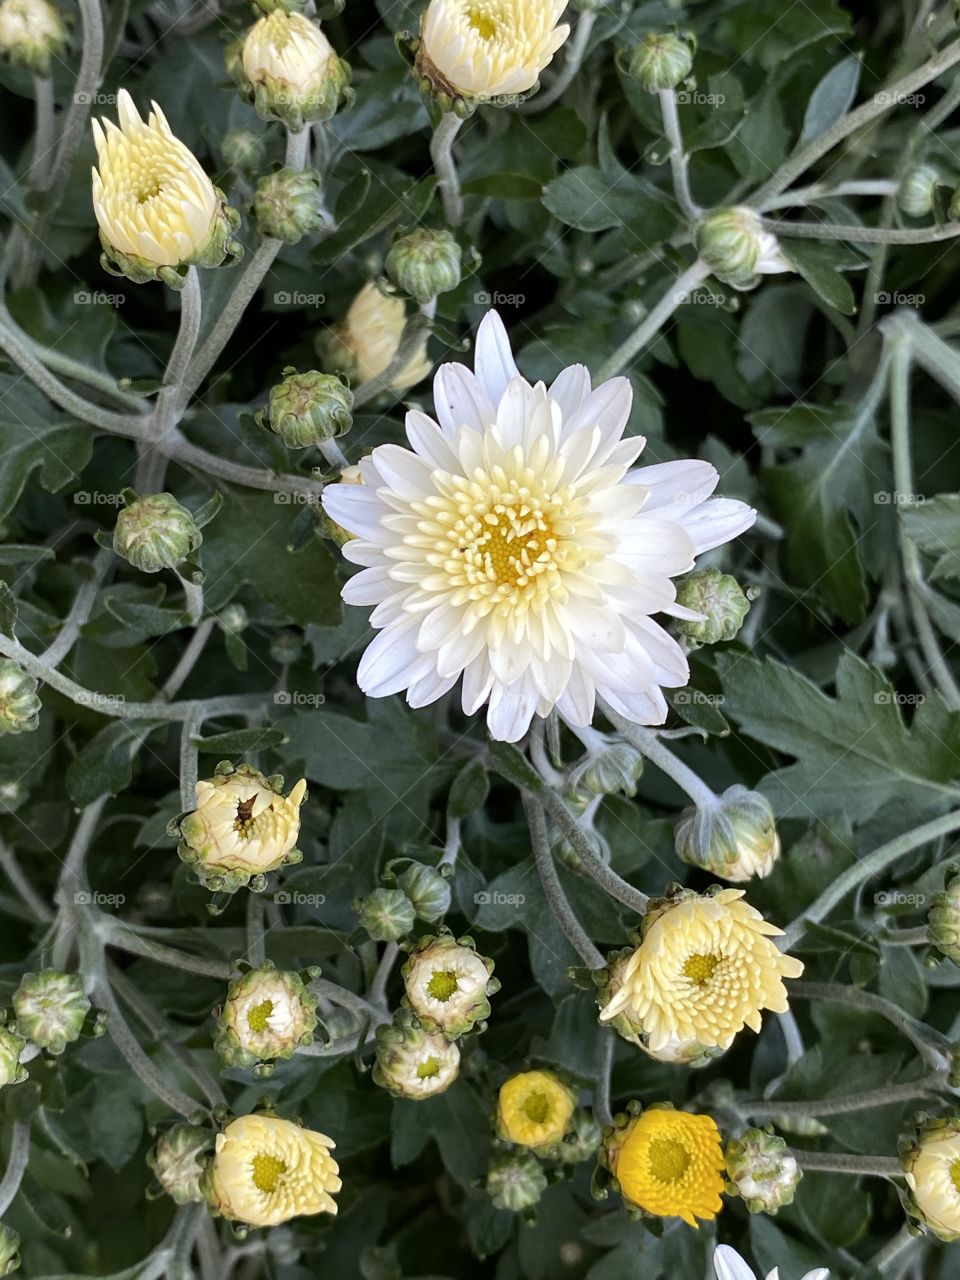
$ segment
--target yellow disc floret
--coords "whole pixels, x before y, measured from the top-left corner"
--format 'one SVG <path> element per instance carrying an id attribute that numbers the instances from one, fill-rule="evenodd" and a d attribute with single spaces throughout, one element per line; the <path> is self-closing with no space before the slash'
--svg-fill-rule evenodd
<path id="1" fill-rule="evenodd" d="M 498 1101 L 497 1124 L 499 1136 L 504 1140 L 539 1151 L 545 1151 L 561 1141 L 569 1128 L 576 1103 L 575 1093 L 550 1071 L 535 1070 L 516 1074 L 508 1079 L 501 1088 Z"/>
<path id="2" fill-rule="evenodd" d="M 654 1216 L 679 1217 L 692 1226 L 697 1226 L 697 1219 L 712 1220 L 722 1207 L 721 1192 L 724 1186 L 724 1162 L 720 1135 L 715 1121 L 707 1115 L 675 1111 L 668 1108 L 650 1108 L 634 1118 L 614 1138 L 606 1152 L 607 1166 L 616 1179 L 624 1200 Z"/>

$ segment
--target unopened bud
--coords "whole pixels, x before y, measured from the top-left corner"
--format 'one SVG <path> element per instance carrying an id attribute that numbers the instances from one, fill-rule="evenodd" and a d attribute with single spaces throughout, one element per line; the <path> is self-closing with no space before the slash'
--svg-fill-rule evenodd
<path id="1" fill-rule="evenodd" d="M 395 241 L 385 260 L 385 268 L 388 276 L 403 292 L 410 295 L 421 305 L 428 303 L 438 295 L 455 289 L 460 282 L 462 266 L 462 250 L 450 231 L 424 228 L 404 235 Z"/>
<path id="2" fill-rule="evenodd" d="M 913 217 L 926 217 L 933 209 L 936 187 L 940 185 L 950 185 L 950 178 L 940 166 L 928 162 L 912 165 L 902 179 L 897 192 L 897 204 L 903 212 Z"/>
<path id="3" fill-rule="evenodd" d="M 49 77 L 51 60 L 63 55 L 67 40 L 66 28 L 58 9 L 48 0 L 1 0 L 0 5 L 0 55 L 13 65 L 23 67 L 42 77 Z"/>
<path id="4" fill-rule="evenodd" d="M 312 169 L 298 170 L 283 168 L 259 179 L 253 198 L 253 210 L 261 235 L 291 244 L 297 244 L 303 236 L 322 228 L 326 224 L 322 200 L 322 180 L 318 171 Z"/>
<path id="5" fill-rule="evenodd" d="M 355 904 L 360 924 L 374 941 L 397 941 L 409 934 L 414 927 L 416 915 L 413 904 L 404 892 L 398 889 L 378 888 Z"/>
<path id="6" fill-rule="evenodd" d="M 756 287 L 762 275 L 790 271 L 791 267 L 780 251 L 776 235 L 764 228 L 760 216 L 748 207 L 719 208 L 707 215 L 700 223 L 697 230 L 697 246 L 702 260 L 719 280 L 739 290 L 749 290 Z"/>
<path id="7" fill-rule="evenodd" d="M 221 156 L 227 168 L 243 173 L 251 174 L 261 170 L 265 157 L 265 141 L 263 135 L 247 129 L 235 129 L 225 134 L 219 143 Z"/>
<path id="8" fill-rule="evenodd" d="M 36 973 L 25 974 L 11 1000 L 16 1014 L 18 1032 L 42 1049 L 55 1056 L 63 1053 L 67 1045 L 79 1037 L 91 1005 L 86 996 L 82 980 L 78 974 L 69 974 L 53 969 L 46 969 Z"/>
<path id="9" fill-rule="evenodd" d="M 119 513 L 113 536 L 113 550 L 142 572 L 151 573 L 173 568 L 185 561 L 201 545 L 202 535 L 192 514 L 168 492 L 136 498 L 133 494 L 130 503 Z"/>
<path id="10" fill-rule="evenodd" d="M 733 882 L 768 876 L 779 858 L 781 846 L 771 805 L 762 795 L 737 784 L 724 791 L 714 804 L 694 807 L 681 818 L 675 830 L 675 845 L 678 856 L 684 861 Z"/>
<path id="11" fill-rule="evenodd" d="M 418 1100 L 444 1092 L 459 1074 L 460 1054 L 458 1046 L 443 1035 L 425 1030 L 408 1010 L 399 1010 L 391 1023 L 377 1028 L 376 1064 L 373 1071 L 374 1082 L 395 1096 Z"/>
<path id="12" fill-rule="evenodd" d="M 695 45 L 692 39 L 669 33 L 650 33 L 629 52 L 625 68 L 628 74 L 639 83 L 644 92 L 654 93 L 675 88 L 689 76 L 692 70 Z"/>
<path id="13" fill-rule="evenodd" d="M 199 1184 L 205 1165 L 204 1157 L 214 1148 L 214 1135 L 212 1131 L 187 1123 L 178 1123 L 161 1134 L 146 1160 L 163 1190 L 178 1204 L 203 1201 L 204 1197 Z"/>
<path id="14" fill-rule="evenodd" d="M 268 409 L 258 416 L 258 421 L 270 428 L 289 448 L 306 448 L 342 435 L 352 426 L 353 393 L 337 376 L 313 371 L 298 373 L 291 367 L 284 371 L 284 381 L 271 389 Z"/>
<path id="15" fill-rule="evenodd" d="M 797 1161 L 782 1138 L 774 1134 L 771 1129 L 751 1128 L 746 1131 L 741 1138 L 728 1141 L 725 1151 L 725 1163 L 728 1176 L 737 1194 L 741 1196 L 750 1212 L 775 1215 L 780 1208 L 791 1203 L 802 1176 Z"/>
<path id="16" fill-rule="evenodd" d="M 420 863 L 411 863 L 398 877 L 398 885 L 411 901 L 418 917 L 428 923 L 435 923 L 447 913 L 451 904 L 451 889 L 449 880 L 437 869 Z"/>
<path id="17" fill-rule="evenodd" d="M 36 692 L 39 682 L 30 675 L 13 659 L 1 658 L 0 663 L 0 735 L 7 733 L 18 733 L 35 730 L 38 726 L 41 704 Z"/>
<path id="18" fill-rule="evenodd" d="M 320 27 L 302 14 L 276 7 L 227 50 L 227 69 L 262 118 L 278 120 L 297 133 L 309 122 L 331 119 L 344 97 L 351 73 L 347 64 L 337 57 Z"/>
<path id="19" fill-rule="evenodd" d="M 530 1209 L 537 1204 L 548 1185 L 547 1176 L 539 1160 L 530 1151 L 519 1150 L 502 1153 L 491 1161 L 486 1180 L 486 1190 L 494 1206 L 499 1209 L 517 1213 Z"/>
<path id="20" fill-rule="evenodd" d="M 677 588 L 677 604 L 704 615 L 704 621 L 681 620 L 677 624 L 677 631 L 698 645 L 717 643 L 734 639 L 740 630 L 754 596 L 743 590 L 734 578 L 714 568 L 691 573 L 681 580 Z"/>

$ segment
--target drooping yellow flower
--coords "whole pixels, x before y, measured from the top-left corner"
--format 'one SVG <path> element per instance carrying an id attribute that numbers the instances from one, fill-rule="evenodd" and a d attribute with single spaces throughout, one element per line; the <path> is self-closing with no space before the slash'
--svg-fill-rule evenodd
<path id="1" fill-rule="evenodd" d="M 697 1219 L 712 1221 L 722 1207 L 721 1192 L 724 1186 L 724 1161 L 720 1134 L 715 1121 L 708 1115 L 676 1111 L 665 1105 L 650 1108 L 630 1118 L 626 1125 L 617 1129 L 605 1145 L 601 1160 L 616 1180 L 622 1197 L 632 1205 L 656 1216 L 682 1218 L 688 1225 L 697 1227 Z"/>
<path id="2" fill-rule="evenodd" d="M 295 132 L 311 121 L 328 119 L 335 113 L 350 75 L 348 66 L 338 58 L 320 27 L 301 14 L 278 8 L 255 23 L 238 45 L 232 46 L 227 55 L 228 68 L 264 119 L 279 119 Z"/>
<path id="3" fill-rule="evenodd" d="M 960 1239 L 960 1117 L 939 1117 L 926 1120 L 919 1125 L 917 1142 L 905 1152 L 904 1164 L 906 1180 L 911 1193 L 912 1215 L 943 1241 L 952 1242 Z"/>
<path id="4" fill-rule="evenodd" d="M 561 1141 L 569 1128 L 576 1104 L 576 1095 L 552 1071 L 534 1070 L 514 1075 L 505 1082 L 499 1092 L 497 1115 L 498 1136 L 502 1139 L 541 1152 L 547 1151 Z"/>
<path id="5" fill-rule="evenodd" d="M 255 1227 L 275 1226 L 296 1217 L 324 1212 L 336 1214 L 338 1208 L 332 1196 L 341 1190 L 338 1165 L 329 1152 L 336 1144 L 323 1134 L 306 1129 L 291 1121 L 268 1115 L 247 1115 L 232 1121 L 216 1139 L 214 1158 L 204 1174 L 203 1189 L 211 1209 L 227 1218 Z"/>
<path id="6" fill-rule="evenodd" d="M 641 1031 L 651 1053 L 687 1044 L 726 1048 L 744 1026 L 760 1031 L 762 1009 L 785 1013 L 788 1007 L 784 978 L 797 978 L 803 973 L 803 962 L 781 953 L 771 939 L 783 933 L 744 901 L 742 890 L 727 888 L 703 895 L 682 891 L 650 912 L 644 923 L 642 940 L 622 970 L 620 986 L 599 1015 L 607 1023 L 624 1011 Z"/>
<path id="7" fill-rule="evenodd" d="M 285 798 L 279 790 L 283 780 L 266 777 L 250 766 L 243 764 L 235 768 L 227 761 L 218 766 L 213 779 L 199 781 L 196 786 L 197 808 L 181 817 L 171 828 L 172 833 L 182 836 L 178 851 L 181 858 L 193 865 L 199 877 L 208 888 L 230 892 L 282 865 L 299 861 L 302 855 L 295 848 L 300 826 L 299 808 L 306 798 L 306 781 L 301 779 Z"/>
<path id="8" fill-rule="evenodd" d="M 542 72 L 569 35 L 569 25 L 557 26 L 568 0 L 432 0 L 421 21 L 421 44 L 418 54 L 417 71 L 437 91 L 453 98 L 483 99 L 498 96 L 523 94 L 533 88 Z"/>
<path id="9" fill-rule="evenodd" d="M 360 385 L 370 382 L 388 369 L 397 355 L 407 319 L 405 303 L 400 298 L 384 296 L 374 283 L 367 283 L 354 299 L 342 325 L 329 338 L 329 357 L 335 365 Z M 432 363 L 427 356 L 427 340 L 425 336 L 419 342 L 406 364 L 392 379 L 390 388 L 400 391 L 410 388 L 423 380 L 431 371 Z"/>
<path id="10" fill-rule="evenodd" d="M 160 277 L 173 286 L 187 265 L 218 266 L 227 254 L 238 257 L 243 249 L 232 237 L 240 215 L 226 205 L 222 192 L 215 188 L 192 152 L 173 133 L 160 107 L 154 102 L 146 123 L 142 120 L 127 90 L 120 90 L 117 102 L 119 127 L 109 120 L 92 122 L 99 166 L 92 171 L 93 201 L 106 258 L 106 268 L 140 282 Z"/>

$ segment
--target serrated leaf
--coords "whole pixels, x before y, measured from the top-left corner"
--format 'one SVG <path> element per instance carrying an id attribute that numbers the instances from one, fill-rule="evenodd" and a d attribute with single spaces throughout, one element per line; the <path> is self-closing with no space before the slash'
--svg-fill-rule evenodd
<path id="1" fill-rule="evenodd" d="M 931 580 L 944 579 L 960 580 L 960 494 L 940 494 L 932 499 L 911 507 L 900 507 L 900 516 L 909 537 L 925 552 L 936 559 L 930 574 Z"/>
<path id="2" fill-rule="evenodd" d="M 40 484 L 49 492 L 55 492 L 77 481 L 90 459 L 94 435 L 90 426 L 64 417 L 25 377 L 0 374 L 0 455 L 4 459 L 0 472 L 0 518 L 6 517 L 16 504 L 31 474 L 36 471 Z"/>

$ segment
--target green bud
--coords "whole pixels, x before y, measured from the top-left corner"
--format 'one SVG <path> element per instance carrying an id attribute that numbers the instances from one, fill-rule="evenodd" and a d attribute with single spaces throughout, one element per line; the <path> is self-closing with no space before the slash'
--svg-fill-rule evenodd
<path id="1" fill-rule="evenodd" d="M 276 633 L 271 639 L 270 646 L 270 656 L 274 661 L 284 665 L 289 665 L 298 661 L 303 654 L 303 641 L 301 636 L 293 630 L 286 629 Z"/>
<path id="2" fill-rule="evenodd" d="M 597 796 L 621 794 L 631 798 L 636 794 L 637 784 L 643 770 L 643 755 L 629 744 L 605 738 L 603 747 L 589 753 L 575 766 L 571 769 L 566 782 L 565 794 L 575 807 L 584 806 Z"/>
<path id="3" fill-rule="evenodd" d="M 51 70 L 51 60 L 61 59 L 67 44 L 67 31 L 59 10 L 48 0 L 1 0 L 0 5 L 0 55 L 12 65 L 25 68 L 40 77 L 49 77 Z"/>
<path id="4" fill-rule="evenodd" d="M 790 264 L 782 257 L 776 237 L 763 227 L 760 216 L 749 207 L 731 207 L 714 210 L 701 221 L 697 229 L 697 247 L 701 258 L 719 280 L 739 290 L 750 290 L 758 285 L 762 275 L 791 270 Z"/>
<path id="5" fill-rule="evenodd" d="M 20 1055 L 26 1047 L 26 1040 L 9 1027 L 0 1026 L 0 1088 L 6 1085 L 20 1083 L 27 1079 L 27 1072 L 24 1067 L 20 1065 Z"/>
<path id="6" fill-rule="evenodd" d="M 950 179 L 940 166 L 927 162 L 912 165 L 901 180 L 897 194 L 897 204 L 902 211 L 911 217 L 924 217 L 932 212 L 936 188 L 939 185 L 949 185 Z"/>
<path id="7" fill-rule="evenodd" d="M 372 1072 L 374 1082 L 395 1096 L 418 1100 L 444 1092 L 459 1074 L 460 1052 L 458 1046 L 443 1035 L 425 1030 L 408 1010 L 402 1009 L 395 1014 L 392 1022 L 376 1029 L 376 1063 Z"/>
<path id="8" fill-rule="evenodd" d="M 205 1163 L 204 1157 L 214 1149 L 214 1135 L 212 1131 L 187 1123 L 178 1123 L 163 1132 L 147 1157 L 147 1162 L 164 1191 L 178 1204 L 203 1202 L 204 1197 L 199 1185 Z"/>
<path id="9" fill-rule="evenodd" d="M 218 621 L 220 626 L 227 635 L 238 635 L 244 630 L 248 622 L 248 617 L 246 609 L 238 603 L 231 603 L 219 614 Z"/>
<path id="10" fill-rule="evenodd" d="M 316 170 L 308 169 L 300 171 L 286 168 L 259 178 L 253 200 L 253 209 L 260 234 L 290 244 L 297 244 L 302 237 L 324 227 L 325 221 L 322 200 L 322 178 Z"/>
<path id="11" fill-rule="evenodd" d="M 113 550 L 142 572 L 153 573 L 176 567 L 194 553 L 201 544 L 202 536 L 192 514 L 168 492 L 133 499 L 119 514 L 113 536 Z"/>
<path id="12" fill-rule="evenodd" d="M 649 33 L 628 55 L 625 68 L 628 74 L 637 81 L 645 92 L 654 93 L 675 88 L 690 75 L 693 65 L 694 44 L 691 38 L 686 38 L 670 33 Z"/>
<path id="13" fill-rule="evenodd" d="M 412 863 L 398 877 L 398 885 L 411 901 L 418 917 L 428 923 L 435 923 L 447 913 L 451 904 L 451 887 L 448 879 L 437 869 L 420 863 Z"/>
<path id="14" fill-rule="evenodd" d="M 291 367 L 284 369 L 284 381 L 271 389 L 268 408 L 257 416 L 261 425 L 267 425 L 289 448 L 306 448 L 343 435 L 351 429 L 354 397 L 351 391 L 337 376 L 316 371 L 298 373 Z"/>
<path id="15" fill-rule="evenodd" d="M 317 999 L 307 988 L 298 974 L 279 970 L 269 961 L 230 983 L 217 1019 L 217 1034 L 213 1043 L 223 1061 L 230 1066 L 256 1067 L 259 1075 L 269 1074 L 269 1064 L 275 1060 L 290 1058 L 298 1047 L 311 1044 L 317 1023 L 316 1011 Z"/>
<path id="16" fill-rule="evenodd" d="M 37 693 L 38 681 L 30 675 L 13 659 L 1 658 L 0 663 L 0 735 L 7 733 L 18 733 L 35 730 L 38 725 L 41 703 Z"/>
<path id="17" fill-rule="evenodd" d="M 425 936 L 418 941 L 402 969 L 405 989 L 403 1005 L 410 1009 L 425 1029 L 455 1039 L 473 1030 L 482 1030 L 490 1013 L 489 996 L 499 990 L 499 981 L 492 977 L 494 962 L 478 953 L 472 938 L 455 939 L 448 930 L 442 930 L 437 937 Z"/>
<path id="18" fill-rule="evenodd" d="M 698 645 L 734 640 L 740 629 L 756 593 L 745 593 L 735 579 L 714 568 L 694 572 L 684 577 L 677 585 L 677 604 L 706 616 L 703 622 L 682 621 L 677 622 L 677 631 Z"/>
<path id="19" fill-rule="evenodd" d="M 416 919 L 414 906 L 405 893 L 398 889 L 377 888 L 365 898 L 354 904 L 359 916 L 360 923 L 372 939 L 378 941 L 398 941 L 412 931 Z"/>
<path id="20" fill-rule="evenodd" d="M 960 874 L 956 874 L 949 879 L 943 891 L 935 895 L 928 917 L 929 938 L 939 951 L 955 963 L 960 964 Z"/>
<path id="21" fill-rule="evenodd" d="M 421 305 L 428 303 L 438 295 L 455 289 L 460 282 L 462 267 L 462 250 L 450 231 L 423 228 L 404 235 L 395 241 L 385 260 L 386 273 L 401 291 L 411 296 Z"/>
<path id="22" fill-rule="evenodd" d="M 774 1216 L 779 1209 L 793 1201 L 796 1189 L 802 1177 L 802 1172 L 784 1140 L 768 1128 L 749 1128 L 741 1138 L 728 1141 L 725 1151 L 726 1170 L 734 1191 L 742 1198 L 751 1213 L 766 1213 Z"/>
<path id="23" fill-rule="evenodd" d="M 549 1184 L 546 1174 L 538 1158 L 529 1151 L 517 1150 L 496 1156 L 491 1162 L 486 1179 L 486 1190 L 495 1208 L 519 1213 L 529 1209 L 537 1204 Z"/>
<path id="24" fill-rule="evenodd" d="M 265 159 L 265 136 L 248 129 L 236 129 L 228 132 L 220 141 L 220 153 L 225 164 L 229 169 L 252 175 L 261 169 Z"/>
<path id="25" fill-rule="evenodd" d="M 737 882 L 769 875 L 779 857 L 781 846 L 771 805 L 762 795 L 737 784 L 725 790 L 714 805 L 692 808 L 682 817 L 675 830 L 675 845 L 678 856 L 684 861 L 730 881 Z"/>
<path id="26" fill-rule="evenodd" d="M 602 1141 L 602 1128 L 588 1109 L 580 1108 L 574 1112 L 566 1134 L 551 1153 L 551 1157 L 565 1164 L 571 1164 L 594 1159 Z"/>
<path id="27" fill-rule="evenodd" d="M 55 1056 L 63 1053 L 67 1044 L 79 1038 L 91 1004 L 85 993 L 82 980 L 78 974 L 46 969 L 36 973 L 25 973 L 11 1000 L 16 1014 L 17 1031 L 40 1048 Z"/>
<path id="28" fill-rule="evenodd" d="M 12 1274 L 20 1267 L 21 1260 L 19 1255 L 20 1237 L 16 1231 L 0 1223 L 0 1276 Z"/>

